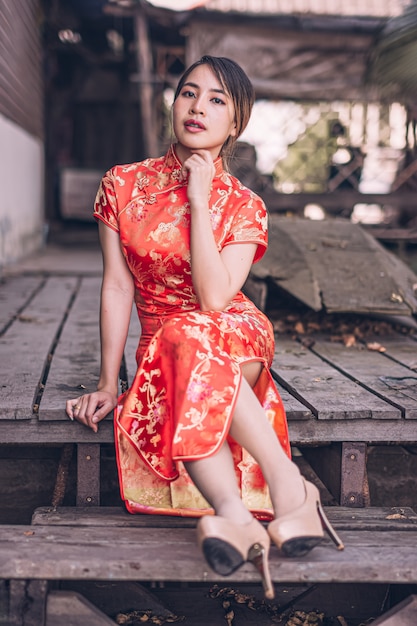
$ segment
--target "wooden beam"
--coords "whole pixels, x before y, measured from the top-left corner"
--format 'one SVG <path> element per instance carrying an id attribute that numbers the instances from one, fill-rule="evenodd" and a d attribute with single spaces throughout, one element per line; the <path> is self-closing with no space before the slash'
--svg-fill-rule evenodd
<path id="1" fill-rule="evenodd" d="M 417 212 L 416 203 L 416 196 L 415 192 L 403 192 L 405 191 L 384 194 L 378 193 L 362 193 L 356 190 L 328 192 L 322 193 L 296 193 L 286 194 L 277 192 L 272 189 L 267 189 L 258 193 L 266 204 L 270 212 L 278 212 L 293 211 L 302 213 L 306 204 L 317 204 L 324 207 L 329 213 L 341 215 L 349 215 L 355 204 L 379 204 L 383 206 L 389 205 L 401 208 L 401 206 Z"/>
<path id="2" fill-rule="evenodd" d="M 140 79 L 138 83 L 139 87 L 139 98 L 141 110 L 142 128 L 144 143 L 144 151 L 147 157 L 154 157 L 158 156 L 158 143 L 155 130 L 156 124 L 153 107 L 153 81 L 152 58 L 151 47 L 148 34 L 148 27 L 147 18 L 142 6 L 142 2 L 140 2 L 134 16 L 137 63 Z"/>
<path id="3" fill-rule="evenodd" d="M 257 98 L 263 98 L 275 100 L 315 101 L 320 100 L 328 101 L 341 99 L 348 100 L 355 100 L 363 102 L 378 102 L 380 99 L 380 95 L 376 87 L 370 86 L 364 86 L 362 82 L 362 68 L 358 65 L 358 79 L 355 84 L 349 83 L 346 77 L 324 82 L 316 81 L 307 81 L 303 83 L 296 80 L 275 78 L 271 79 L 267 79 L 257 78 L 252 75 L 250 77 L 256 93 Z"/>

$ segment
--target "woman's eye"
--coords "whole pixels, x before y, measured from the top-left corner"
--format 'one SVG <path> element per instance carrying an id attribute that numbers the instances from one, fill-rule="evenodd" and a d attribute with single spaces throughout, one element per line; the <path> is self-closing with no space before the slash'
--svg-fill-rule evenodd
<path id="1" fill-rule="evenodd" d="M 216 97 L 211 100 L 216 104 L 224 104 L 223 100 L 222 100 L 219 98 Z"/>
<path id="2" fill-rule="evenodd" d="M 194 92 L 187 90 L 183 92 L 183 95 L 186 97 L 190 97 L 188 98 L 194 97 L 195 97 L 195 96 Z"/>

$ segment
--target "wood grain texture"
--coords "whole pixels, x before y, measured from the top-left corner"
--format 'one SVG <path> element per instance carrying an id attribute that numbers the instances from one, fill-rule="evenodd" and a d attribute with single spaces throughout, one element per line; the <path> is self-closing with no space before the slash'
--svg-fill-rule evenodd
<path id="1" fill-rule="evenodd" d="M 385 351 L 385 356 L 412 370 L 410 376 L 415 376 L 417 383 L 417 341 L 411 336 L 403 336 L 399 334 L 391 336 L 385 336 L 375 335 L 367 338 L 367 343 L 378 343 Z"/>
<path id="2" fill-rule="evenodd" d="M 378 396 L 400 410 L 403 417 L 417 420 L 417 376 L 407 368 L 387 358 L 383 353 L 367 350 L 346 349 L 343 345 L 331 342 L 327 340 L 315 341 L 312 351 L 317 355 L 331 362 L 351 378 L 373 393 L 374 397 Z M 379 417 L 392 417 L 387 413 Z"/>
<path id="3" fill-rule="evenodd" d="M 178 580 L 202 582 L 225 580 L 253 582 L 258 580 L 258 574 L 250 564 L 246 564 L 226 580 L 208 568 L 198 547 L 194 529 L 171 529 L 167 534 L 166 529 L 138 528 L 124 528 L 122 533 L 118 528 L 92 527 L 11 526 L 5 525 L 1 527 L 0 542 L 0 578 L 10 579 L 131 580 Z M 338 582 L 409 583 L 417 581 L 417 552 L 416 545 L 417 533 L 410 531 L 363 531 L 345 530 L 340 534 L 347 548 L 340 553 L 328 539 L 304 558 L 283 559 L 274 546 L 270 554 L 271 575 L 275 582 Z"/>
<path id="4" fill-rule="evenodd" d="M 330 313 L 341 312 L 350 312 L 367 314 L 374 313 L 409 316 L 417 310 L 417 301 L 413 287 L 417 277 L 408 266 L 386 249 L 361 227 L 345 219 L 334 218 L 321 221 L 315 221 L 271 215 L 269 222 L 269 238 L 271 243 L 263 259 L 252 268 L 253 275 L 262 278 L 268 277 L 280 287 L 314 310 L 325 310 Z"/>
<path id="5" fill-rule="evenodd" d="M 32 297 L 45 281 L 44 277 L 20 275 L 21 276 L 9 277 L 0 281 L 0 334 L 2 334 L 13 318 L 19 314 L 24 314 L 25 307 Z"/>
<path id="6" fill-rule="evenodd" d="M 99 316 L 99 298 L 101 281 L 100 277 L 83 277 L 78 291 L 65 324 L 57 347 L 54 353 L 39 410 L 39 420 L 67 420 L 64 409 L 66 400 L 96 389 L 99 373 L 100 357 Z"/>
<path id="7" fill-rule="evenodd" d="M 183 518 L 176 516 L 146 515 L 132 515 L 121 507 L 60 507 L 56 509 L 49 507 L 41 507 L 36 509 L 32 517 L 32 525 L 67 526 L 89 526 L 122 527 L 182 528 L 194 528 L 197 522 L 196 518 Z M 324 508 L 326 514 L 332 524 L 338 529 L 377 530 L 410 530 L 417 531 L 417 514 L 409 507 L 368 507 L 361 509 L 353 509 L 349 507 L 330 506 Z"/>
<path id="8" fill-rule="evenodd" d="M 23 445 L 36 444 L 49 444 L 53 445 L 57 444 L 74 443 L 111 443 L 114 441 L 113 429 L 113 423 L 111 419 L 107 419 L 101 422 L 99 426 L 99 430 L 97 434 L 90 429 L 75 421 L 73 422 L 68 419 L 52 421 L 48 420 L 39 421 L 38 417 L 36 416 L 29 420 L 2 420 L 0 431 L 0 444 L 19 444 Z"/>
<path id="9" fill-rule="evenodd" d="M 386 419 L 401 418 L 401 410 L 374 395 L 347 377 L 330 364 L 319 358 L 321 351 L 317 351 L 314 343 L 314 354 L 297 342 L 279 337 L 277 339 L 275 355 L 272 366 L 272 370 L 278 377 L 279 382 L 305 405 L 310 408 L 312 413 L 319 419 L 346 420 L 352 419 L 359 420 L 372 417 Z"/>
<path id="10" fill-rule="evenodd" d="M 48 365 L 51 352 L 76 283 L 76 279 L 71 277 L 64 278 L 50 277 L 24 310 L 24 314 L 18 316 L 1 339 L 2 358 L 0 362 L 0 376 L 2 383 L 0 390 L 0 419 L 29 419 L 36 411 L 37 396 L 43 377 L 44 367 Z"/>

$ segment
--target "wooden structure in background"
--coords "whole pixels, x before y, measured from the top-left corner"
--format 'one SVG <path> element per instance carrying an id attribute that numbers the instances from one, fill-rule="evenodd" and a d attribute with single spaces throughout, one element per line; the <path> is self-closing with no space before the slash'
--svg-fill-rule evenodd
<path id="1" fill-rule="evenodd" d="M 258 98 L 302 100 L 335 100 L 339 99 L 376 100 L 378 96 L 377 91 L 364 85 L 364 79 L 369 51 L 381 26 L 381 19 L 368 18 L 350 19 L 345 17 L 256 15 L 218 13 L 201 10 L 194 11 L 189 20 L 189 35 L 186 46 L 186 56 L 187 64 L 207 53 L 237 59 L 253 82 Z"/>
<path id="2" fill-rule="evenodd" d="M 370 53 L 389 16 L 398 13 L 408 0 L 383 1 L 369 5 L 369 10 L 358 1 L 353 8 L 338 2 L 333 15 L 326 14 L 328 4 L 306 0 L 295 3 L 278 0 L 257 3 L 253 0 L 210 0 L 205 5 L 190 11 L 178 12 L 154 6 L 143 0 L 129 3 L 103 0 L 104 16 L 98 21 L 96 30 L 118 29 L 125 41 L 122 55 L 113 56 L 108 49 L 89 49 L 83 44 L 69 48 L 56 42 L 47 44 L 47 52 L 52 58 L 70 60 L 74 68 L 74 78 L 65 93 L 48 81 L 48 115 L 50 120 L 48 169 L 52 174 L 56 166 L 91 168 L 104 170 L 115 163 L 130 162 L 164 151 L 169 140 L 168 119 L 164 113 L 163 89 L 174 85 L 186 65 L 205 53 L 230 56 L 240 62 L 254 83 L 258 98 L 304 101 L 352 100 L 378 103 L 378 90 L 367 83 L 366 76 Z M 348 217 L 356 202 L 389 204 L 413 211 L 414 202 L 408 200 L 405 184 L 415 172 L 414 162 L 410 162 L 395 182 L 392 195 L 380 194 L 381 199 L 361 194 L 354 184 L 351 191 L 340 191 L 340 185 L 352 178 L 351 168 L 362 165 L 355 162 L 340 168 L 329 184 L 329 193 L 309 199 L 297 194 L 278 194 L 267 188 L 264 198 L 271 211 L 288 211 L 295 204 L 303 210 L 306 203 L 316 201 L 326 208 L 341 202 L 334 212 Z M 88 71 L 79 64 L 77 56 L 89 64 Z M 83 24 L 82 18 L 73 15 L 81 28 Z M 256 12 L 255 5 L 262 8 Z"/>
<path id="3" fill-rule="evenodd" d="M 369 65 L 372 52 L 389 17 L 398 15 L 410 0 L 392 2 L 366 3 L 353 1 L 349 3 L 335 2 L 331 4 L 333 14 L 328 13 L 328 3 L 319 1 L 285 2 L 278 0 L 268 2 L 260 0 L 208 0 L 205 5 L 191 12 L 187 22 L 186 57 L 187 64 L 206 53 L 237 58 L 255 85 L 257 97 L 273 100 L 314 101 L 351 101 L 371 103 L 389 102 L 369 79 Z M 308 203 L 317 203 L 330 213 L 349 217 L 356 203 L 376 204 L 395 208 L 400 222 L 410 221 L 417 213 L 413 191 L 416 187 L 416 149 L 406 146 L 404 166 L 400 166 L 390 192 L 385 194 L 369 194 L 358 191 L 358 180 L 353 180 L 352 174 L 363 166 L 363 159 L 357 156 L 345 166 L 340 166 L 323 194 L 275 193 L 270 189 L 260 192 L 270 211 L 294 211 L 301 214 Z M 341 189 L 348 181 L 352 182 L 352 190 Z"/>
<path id="4" fill-rule="evenodd" d="M 329 313 L 354 312 L 366 315 L 417 316 L 417 275 L 396 256 L 390 253 L 360 226 L 345 219 L 331 218 L 326 220 L 314 221 L 294 217 L 288 218 L 271 214 L 269 221 L 269 233 L 270 243 L 266 255 L 252 267 L 251 276 L 256 279 L 275 284 L 315 311 L 325 310 Z"/>
<path id="5" fill-rule="evenodd" d="M 38 138 L 42 139 L 44 135 L 44 125 L 42 67 L 42 52 L 40 42 L 38 26 L 38 0 L 3 0 L 0 15 L 0 57 L 1 61 L 0 82 L 0 114 L 11 120 L 24 130 Z"/>

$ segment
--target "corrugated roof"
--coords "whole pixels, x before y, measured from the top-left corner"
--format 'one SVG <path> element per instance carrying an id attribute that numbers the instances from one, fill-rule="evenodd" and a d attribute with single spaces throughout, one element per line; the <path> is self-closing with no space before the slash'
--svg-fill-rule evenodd
<path id="1" fill-rule="evenodd" d="M 233 12 L 274 15 L 280 14 L 284 15 L 293 14 L 329 15 L 352 16 L 391 17 L 399 15 L 412 0 L 209 0 L 204 5 L 205 9 L 210 11 Z"/>

